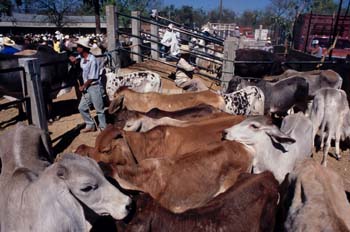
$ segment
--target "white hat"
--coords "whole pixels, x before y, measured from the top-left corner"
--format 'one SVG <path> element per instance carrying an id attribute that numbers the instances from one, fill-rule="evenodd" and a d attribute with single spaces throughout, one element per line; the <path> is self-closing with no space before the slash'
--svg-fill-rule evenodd
<path id="1" fill-rule="evenodd" d="M 4 37 L 3 40 L 3 45 L 10 46 L 14 46 L 15 44 L 15 42 L 8 37 Z"/>
<path id="2" fill-rule="evenodd" d="M 56 35 L 60 34 L 62 34 L 58 31 L 55 32 Z"/>
<path id="3" fill-rule="evenodd" d="M 168 28 L 172 30 L 174 26 L 171 22 L 168 26 Z"/>
<path id="4" fill-rule="evenodd" d="M 319 40 L 315 39 L 317 40 L 313 40 L 312 43 L 312 45 L 316 45 L 319 44 Z"/>
<path id="5" fill-rule="evenodd" d="M 69 35 L 65 35 L 64 38 L 65 39 L 69 39 L 70 38 Z"/>
<path id="6" fill-rule="evenodd" d="M 180 53 L 183 54 L 188 54 L 190 51 L 190 49 L 188 45 L 181 45 L 180 48 Z"/>
<path id="7" fill-rule="evenodd" d="M 87 38 L 79 38 L 77 42 L 76 43 L 76 44 L 86 48 L 90 48 L 88 49 L 92 48 L 92 47 L 89 42 L 89 39 Z"/>
<path id="8" fill-rule="evenodd" d="M 239 29 L 239 26 L 236 26 L 235 29 Z"/>

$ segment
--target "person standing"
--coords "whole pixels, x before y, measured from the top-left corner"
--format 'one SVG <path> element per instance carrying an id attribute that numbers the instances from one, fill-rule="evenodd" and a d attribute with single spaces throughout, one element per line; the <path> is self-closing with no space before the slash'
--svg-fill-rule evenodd
<path id="1" fill-rule="evenodd" d="M 103 93 L 104 93 L 103 87 L 99 75 L 99 66 L 95 56 L 90 53 L 91 46 L 89 44 L 89 38 L 81 38 L 76 42 L 77 46 L 77 51 L 80 57 L 80 66 L 82 70 L 82 75 L 84 83 L 78 88 L 82 93 L 82 97 L 78 107 L 80 113 L 86 125 L 84 129 L 80 132 L 84 133 L 91 132 L 96 130 L 96 126 L 89 112 L 90 106 L 92 104 L 96 111 L 98 118 L 100 128 L 103 129 L 106 127 L 106 119 L 104 111 Z M 69 58 L 71 62 L 75 63 L 77 61 L 77 57 L 71 56 Z"/>
<path id="2" fill-rule="evenodd" d="M 161 41 L 160 42 L 163 46 L 162 45 L 161 51 L 166 54 L 168 54 L 175 57 L 176 56 L 178 55 L 179 51 L 179 43 L 178 38 L 176 34 L 173 29 L 175 29 L 174 28 L 173 24 L 169 24 L 165 32 Z"/>

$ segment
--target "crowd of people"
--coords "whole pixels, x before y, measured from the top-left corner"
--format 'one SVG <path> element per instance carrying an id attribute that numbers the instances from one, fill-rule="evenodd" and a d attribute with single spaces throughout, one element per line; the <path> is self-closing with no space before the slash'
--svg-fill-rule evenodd
<path id="1" fill-rule="evenodd" d="M 80 38 L 89 38 L 90 40 L 91 46 L 94 53 L 101 53 L 99 44 L 104 40 L 104 35 L 102 34 L 99 35 L 91 34 L 84 35 L 84 36 L 76 34 L 70 35 L 61 33 L 59 30 L 54 33 L 36 34 L 31 33 L 23 35 L 6 35 L 0 34 L 0 54 L 7 54 L 11 55 L 24 50 L 36 50 L 38 46 L 42 45 L 46 45 L 52 47 L 54 51 L 58 53 L 66 51 L 67 52 L 72 52 L 77 46 L 75 42 Z"/>

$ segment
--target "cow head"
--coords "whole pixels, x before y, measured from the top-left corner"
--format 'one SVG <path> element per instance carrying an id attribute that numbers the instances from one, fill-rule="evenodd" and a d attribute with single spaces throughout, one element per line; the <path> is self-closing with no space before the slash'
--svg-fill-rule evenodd
<path id="1" fill-rule="evenodd" d="M 121 193 L 118 189 L 113 186 L 105 179 L 101 170 L 96 162 L 92 159 L 74 154 L 65 154 L 54 164 L 56 175 L 62 184 L 62 181 L 72 195 L 81 202 L 100 215 L 110 215 L 116 219 L 123 219 L 128 213 L 127 208 L 131 202 L 131 199 L 127 196 Z"/>
<path id="2" fill-rule="evenodd" d="M 119 110 L 123 108 L 123 105 L 124 97 L 125 96 L 121 95 L 119 96 L 112 101 L 111 102 L 108 109 L 109 114 L 114 114 L 118 112 Z"/>
<path id="3" fill-rule="evenodd" d="M 272 124 L 269 119 L 263 116 L 257 116 L 255 117 L 251 117 L 236 125 L 228 129 L 224 130 L 223 138 L 229 140 L 235 140 L 253 148 L 260 145 L 258 144 L 268 137 L 274 142 L 278 144 L 285 143 L 289 144 L 295 142 L 295 139 L 292 138 L 280 131 L 279 128 Z"/>

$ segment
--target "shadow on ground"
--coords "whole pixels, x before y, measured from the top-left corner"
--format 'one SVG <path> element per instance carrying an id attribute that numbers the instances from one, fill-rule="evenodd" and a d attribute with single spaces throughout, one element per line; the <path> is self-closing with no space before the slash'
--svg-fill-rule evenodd
<path id="1" fill-rule="evenodd" d="M 56 102 L 53 103 L 53 114 L 54 116 L 58 116 L 60 118 L 69 116 L 80 112 L 78 110 L 78 105 L 79 103 L 77 99 L 70 99 L 68 100 L 63 100 Z"/>
<path id="2" fill-rule="evenodd" d="M 80 133 L 80 130 L 84 128 L 85 126 L 85 124 L 83 123 L 81 124 L 80 124 L 68 131 L 63 134 L 52 140 L 52 143 L 56 143 L 54 142 L 59 141 L 54 147 L 53 145 L 53 151 L 56 155 L 64 151 L 73 141 Z"/>

